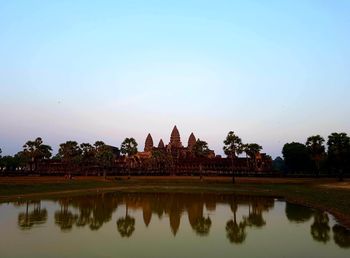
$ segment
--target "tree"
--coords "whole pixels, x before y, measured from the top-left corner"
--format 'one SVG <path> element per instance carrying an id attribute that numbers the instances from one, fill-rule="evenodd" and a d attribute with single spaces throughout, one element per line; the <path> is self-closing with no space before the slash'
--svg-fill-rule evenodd
<path id="1" fill-rule="evenodd" d="M 122 142 L 121 147 L 121 153 L 129 156 L 129 157 L 134 155 L 138 152 L 137 147 L 138 145 L 135 139 L 133 138 L 127 138 Z"/>
<path id="2" fill-rule="evenodd" d="M 209 150 L 207 142 L 203 141 L 199 139 L 198 138 L 194 146 L 193 147 L 193 152 L 197 158 L 201 158 L 200 159 L 205 157 L 209 154 L 210 150 Z M 200 179 L 202 179 L 202 162 L 200 162 L 200 168 L 199 166 L 200 174 Z"/>
<path id="3" fill-rule="evenodd" d="M 302 171 L 304 172 L 309 170 L 310 168 L 311 162 L 308 150 L 304 144 L 296 142 L 291 142 L 293 143 L 286 143 L 283 148 L 282 152 L 285 162 L 286 165 L 289 171 Z"/>
<path id="4" fill-rule="evenodd" d="M 121 153 L 125 155 L 127 155 L 127 161 L 128 177 L 129 180 L 130 176 L 130 168 L 134 166 L 135 160 L 133 157 L 138 152 L 137 147 L 138 145 L 135 139 L 133 138 L 125 138 L 121 145 Z"/>
<path id="5" fill-rule="evenodd" d="M 272 167 L 274 171 L 280 172 L 280 173 L 285 171 L 285 163 L 283 159 L 279 156 L 277 157 L 273 160 Z"/>
<path id="6" fill-rule="evenodd" d="M 2 152 L 1 147 L 0 149 L 0 172 L 2 172 L 4 164 L 3 165 L 2 154 L 1 156 Z"/>
<path id="7" fill-rule="evenodd" d="M 343 181 L 343 173 L 346 168 L 349 168 L 350 154 L 350 137 L 348 137 L 346 133 L 332 133 L 328 138 L 327 144 L 328 146 L 328 155 L 329 161 L 332 167 L 336 169 L 338 171 L 338 175 L 339 181 Z"/>
<path id="8" fill-rule="evenodd" d="M 94 146 L 93 146 L 89 143 L 84 143 L 80 144 L 82 160 L 82 163 L 93 163 L 95 158 L 96 150 Z"/>
<path id="9" fill-rule="evenodd" d="M 48 159 L 51 157 L 52 153 L 52 148 L 48 145 L 43 144 L 43 142 L 42 138 L 38 137 L 33 141 L 27 141 L 23 146 L 23 153 L 27 158 L 29 162 L 30 166 L 30 171 L 33 171 L 33 164 L 34 166 L 34 171 L 35 169 L 36 171 L 38 162 L 44 159 Z"/>
<path id="10" fill-rule="evenodd" d="M 82 150 L 81 149 L 76 141 L 67 141 L 67 142 L 60 144 L 59 151 L 58 149 L 58 154 L 59 156 L 66 165 L 66 168 L 69 167 L 69 169 L 72 169 L 72 166 L 80 163 L 81 159 Z"/>
<path id="11" fill-rule="evenodd" d="M 97 142 L 95 143 L 96 151 L 96 159 L 99 164 L 99 165 L 103 167 L 103 172 L 105 179 L 106 177 L 106 168 L 111 167 L 113 162 L 113 153 L 110 147 L 111 146 L 108 146 L 102 142 Z"/>
<path id="12" fill-rule="evenodd" d="M 234 175 L 234 159 L 238 158 L 237 157 L 236 155 L 240 155 L 243 151 L 243 146 L 241 138 L 240 138 L 236 135 L 235 135 L 233 131 L 230 131 L 224 141 L 224 145 L 223 149 L 225 154 L 231 159 L 232 179 L 233 183 L 235 182 Z"/>
<path id="13" fill-rule="evenodd" d="M 323 146 L 325 140 L 319 135 L 317 135 L 308 137 L 306 142 L 306 146 L 313 162 L 313 164 L 315 171 L 315 176 L 318 177 L 320 169 L 320 163 L 323 158 L 325 153 L 325 149 L 324 144 Z"/>
<path id="14" fill-rule="evenodd" d="M 256 167 L 256 157 L 260 152 L 262 150 L 262 146 L 259 146 L 261 145 L 254 143 L 250 143 L 252 144 L 245 144 L 243 147 L 244 151 L 250 158 L 253 164 L 253 168 L 255 171 Z"/>

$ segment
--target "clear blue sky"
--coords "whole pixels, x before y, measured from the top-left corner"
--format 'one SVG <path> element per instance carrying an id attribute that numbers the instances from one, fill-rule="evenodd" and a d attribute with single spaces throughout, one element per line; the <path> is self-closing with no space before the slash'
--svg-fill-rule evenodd
<path id="1" fill-rule="evenodd" d="M 295 0 L 291 1 L 206 1 L 202 0 L 146 1 L 30 1 L 0 0 L 0 146 L 5 154 L 13 154 L 20 150 L 25 141 L 40 136 L 57 150 L 57 145 L 67 140 L 75 140 L 79 142 L 92 142 L 100 140 L 118 147 L 125 137 L 134 136 L 142 149 L 147 132 L 151 132 L 156 144 L 161 137 L 167 143 L 174 123 L 178 126 L 183 143 L 187 144 L 188 136 L 192 131 L 218 153 L 222 153 L 222 142 L 229 130 L 233 130 L 246 142 L 256 142 L 264 146 L 264 151 L 273 156 L 280 155 L 283 144 L 290 141 L 305 141 L 308 135 L 319 134 L 325 137 L 333 131 L 350 132 L 350 1 Z"/>

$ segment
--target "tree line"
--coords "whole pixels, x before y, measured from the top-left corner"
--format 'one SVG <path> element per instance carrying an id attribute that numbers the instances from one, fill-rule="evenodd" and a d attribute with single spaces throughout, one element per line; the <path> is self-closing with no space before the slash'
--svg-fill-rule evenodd
<path id="1" fill-rule="evenodd" d="M 321 173 L 325 173 L 328 175 L 336 174 L 340 180 L 343 180 L 344 174 L 350 170 L 350 137 L 345 133 L 333 133 L 328 136 L 327 143 L 322 136 L 318 135 L 311 136 L 307 138 L 305 143 L 296 142 L 286 143 L 282 148 L 283 159 L 279 157 L 274 160 L 274 165 L 275 169 L 289 173 L 301 172 L 308 174 L 313 173 L 317 178 Z"/>
<path id="2" fill-rule="evenodd" d="M 23 149 L 13 156 L 1 156 L 1 148 L 0 151 L 0 170 L 15 171 L 13 170 L 28 168 L 30 172 L 36 171 L 40 162 L 44 160 L 60 160 L 68 169 L 73 166 L 96 165 L 107 168 L 111 166 L 115 157 L 115 152 L 124 154 L 128 158 L 133 157 L 138 151 L 138 144 L 134 138 L 125 138 L 120 147 L 121 149 L 107 145 L 102 141 L 97 141 L 93 144 L 87 143 L 79 143 L 75 141 L 67 141 L 59 145 L 58 153 L 54 156 L 52 154 L 52 147 L 44 143 L 42 137 L 38 137 L 34 140 L 29 140 L 23 145 Z M 262 150 L 262 146 L 256 143 L 244 144 L 241 139 L 231 130 L 224 141 L 224 145 L 223 149 L 225 153 L 231 160 L 233 165 L 239 154 L 246 153 L 246 156 L 251 158 L 251 165 L 254 166 L 256 162 L 255 159 L 257 154 Z M 210 152 L 207 142 L 197 139 L 192 151 L 194 157 L 201 158 L 208 156 Z M 152 152 L 152 159 L 161 164 L 165 162 L 169 157 L 156 148 Z"/>

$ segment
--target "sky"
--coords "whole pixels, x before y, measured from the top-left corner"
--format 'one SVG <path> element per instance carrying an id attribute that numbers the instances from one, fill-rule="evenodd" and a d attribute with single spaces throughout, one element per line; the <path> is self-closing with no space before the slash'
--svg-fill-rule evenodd
<path id="1" fill-rule="evenodd" d="M 292 141 L 305 142 L 308 136 L 318 134 L 326 138 L 332 132 L 350 132 L 350 0 L 329 1 L 315 0 L 271 1 L 195 0 L 143 1 L 67 1 L 63 0 L 35 1 L 0 0 L 0 147 L 4 154 L 12 155 L 21 150 L 23 143 L 39 136 L 56 151 L 59 144 L 69 140 L 94 143 L 98 139 L 117 147 L 127 137 L 134 137 L 142 150 L 147 133 L 151 133 L 156 145 L 161 137 L 168 144 L 172 126 L 177 125 L 185 147 L 191 132 L 197 137 L 208 142 L 210 148 L 222 155 L 223 140 L 231 129 L 246 143 L 259 143 L 265 152 L 273 157 L 280 155 L 284 144 Z"/>

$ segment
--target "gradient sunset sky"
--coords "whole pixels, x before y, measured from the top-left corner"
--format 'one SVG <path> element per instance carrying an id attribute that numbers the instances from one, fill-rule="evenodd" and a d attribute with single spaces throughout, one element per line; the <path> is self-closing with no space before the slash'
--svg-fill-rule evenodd
<path id="1" fill-rule="evenodd" d="M 284 143 L 292 141 L 304 142 L 309 135 L 320 134 L 326 138 L 332 131 L 350 133 L 350 1 L 344 0 L 330 1 L 315 0 L 285 1 L 203 1 L 180 0 L 168 1 L 53 1 L 14 1 L 0 0 L 0 147 L 5 155 L 17 153 L 26 141 L 40 136 L 57 151 L 57 145 L 68 140 L 93 143 L 97 139 L 118 147 L 125 137 L 134 137 L 143 150 L 145 137 L 150 132 L 156 145 L 161 137 L 168 144 L 171 129 L 176 123 L 185 146 L 191 132 L 209 143 L 209 147 L 222 154 L 222 142 L 230 129 L 242 138 L 243 142 L 255 142 L 261 144 L 266 152 L 274 157 L 280 154 Z"/>

